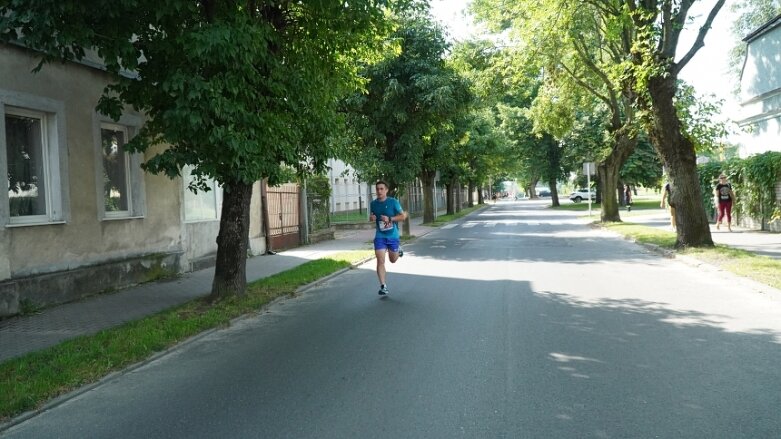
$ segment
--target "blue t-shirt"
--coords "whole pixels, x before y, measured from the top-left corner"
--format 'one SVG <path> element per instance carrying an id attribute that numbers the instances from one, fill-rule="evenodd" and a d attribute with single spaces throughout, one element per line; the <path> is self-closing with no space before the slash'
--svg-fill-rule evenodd
<path id="1" fill-rule="evenodd" d="M 391 221 L 389 225 L 386 226 L 379 218 L 382 216 L 392 217 L 401 214 L 403 210 L 398 200 L 392 197 L 387 197 L 382 201 L 376 199 L 371 202 L 370 207 L 371 213 L 375 215 L 376 219 L 375 222 L 376 230 L 375 237 L 399 239 L 400 237 L 398 225 L 395 221 Z"/>

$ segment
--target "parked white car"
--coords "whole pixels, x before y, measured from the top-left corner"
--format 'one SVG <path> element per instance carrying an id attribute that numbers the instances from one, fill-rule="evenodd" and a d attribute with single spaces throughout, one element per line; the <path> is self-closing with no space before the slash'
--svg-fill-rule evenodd
<path id="1" fill-rule="evenodd" d="M 570 194 L 569 199 L 574 202 L 578 203 L 584 200 L 592 199 L 590 200 L 596 200 L 596 194 L 593 192 L 586 189 L 581 188 Z"/>

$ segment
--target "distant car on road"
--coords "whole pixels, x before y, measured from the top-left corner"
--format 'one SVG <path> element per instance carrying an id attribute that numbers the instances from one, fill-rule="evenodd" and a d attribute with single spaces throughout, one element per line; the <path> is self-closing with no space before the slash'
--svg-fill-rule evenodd
<path id="1" fill-rule="evenodd" d="M 574 202 L 578 203 L 584 200 L 592 199 L 590 200 L 596 200 L 596 193 L 592 192 L 587 189 L 580 188 L 570 194 L 569 199 Z"/>
<path id="2" fill-rule="evenodd" d="M 551 194 L 550 190 L 546 189 L 541 189 L 537 191 L 537 195 L 540 197 L 547 197 L 551 196 Z"/>

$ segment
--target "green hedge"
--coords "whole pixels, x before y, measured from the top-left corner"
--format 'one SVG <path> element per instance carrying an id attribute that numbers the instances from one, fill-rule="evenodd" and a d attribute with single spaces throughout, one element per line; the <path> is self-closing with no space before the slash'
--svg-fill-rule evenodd
<path id="1" fill-rule="evenodd" d="M 709 162 L 698 167 L 699 178 L 704 197 L 703 202 L 707 212 L 715 212 L 714 200 L 711 195 L 721 172 L 726 174 L 735 191 L 737 200 L 733 207 L 736 214 L 770 222 L 781 220 L 781 205 L 775 198 L 775 186 L 781 179 L 781 152 L 774 152 L 770 151 L 743 159 L 736 158 L 721 162 Z"/>

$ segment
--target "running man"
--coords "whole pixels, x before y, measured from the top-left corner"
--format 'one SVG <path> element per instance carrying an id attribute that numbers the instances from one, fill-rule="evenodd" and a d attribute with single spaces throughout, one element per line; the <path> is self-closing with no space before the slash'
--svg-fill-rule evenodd
<path id="1" fill-rule="evenodd" d="M 398 222 L 403 221 L 407 218 L 407 214 L 402 208 L 398 200 L 387 196 L 388 186 L 386 182 L 379 180 L 375 186 L 377 198 L 371 202 L 369 220 L 375 223 L 376 227 L 374 246 L 377 266 L 376 270 L 380 285 L 378 293 L 382 298 L 387 297 L 389 291 L 386 285 L 385 255 L 387 251 L 390 263 L 395 263 L 403 254 L 400 245 L 400 236 Z"/>

